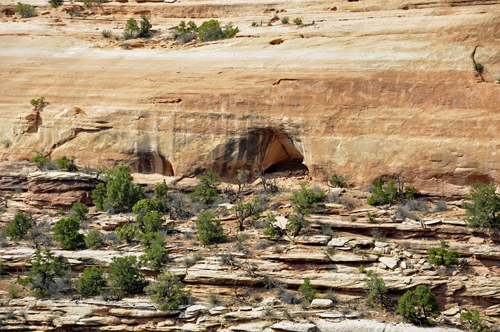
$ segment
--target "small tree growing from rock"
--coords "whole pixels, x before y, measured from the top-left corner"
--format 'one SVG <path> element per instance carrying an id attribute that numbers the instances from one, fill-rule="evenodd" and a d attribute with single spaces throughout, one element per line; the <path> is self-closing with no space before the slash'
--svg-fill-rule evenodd
<path id="1" fill-rule="evenodd" d="M 72 206 L 73 216 L 80 220 L 82 222 L 86 220 L 87 218 L 87 214 L 89 211 L 88 207 L 80 201 L 76 201 Z"/>
<path id="2" fill-rule="evenodd" d="M 424 285 L 420 285 L 416 287 L 415 291 L 410 290 L 405 293 L 398 302 L 398 306 L 395 314 L 400 314 L 407 320 L 413 323 L 423 324 L 427 324 L 431 323 L 430 318 L 439 316 L 441 313 L 434 294 Z"/>
<path id="3" fill-rule="evenodd" d="M 197 176 L 200 182 L 194 189 L 190 195 L 191 197 L 208 205 L 212 204 L 215 199 L 220 196 L 219 191 L 218 193 L 217 187 L 220 179 L 218 175 L 212 172 L 208 171 L 201 175 Z"/>
<path id="4" fill-rule="evenodd" d="M 44 149 L 40 150 L 42 151 L 36 151 L 35 149 L 36 156 L 32 157 L 29 161 L 35 164 L 40 171 L 43 171 L 44 167 L 49 163 L 49 158 L 45 156 L 44 155 Z"/>
<path id="5" fill-rule="evenodd" d="M 84 240 L 87 247 L 88 248 L 95 248 L 99 249 L 100 248 L 104 245 L 105 241 L 105 237 L 103 235 L 98 229 L 95 229 L 87 233 Z"/>
<path id="6" fill-rule="evenodd" d="M 21 285 L 25 286 L 29 284 L 32 291 L 34 291 L 34 296 L 40 298 L 50 296 L 49 289 L 56 281 L 56 279 L 66 275 L 66 271 L 67 265 L 57 260 L 51 253 L 50 249 L 46 249 L 43 254 L 38 250 L 34 253 L 35 257 L 26 261 L 32 266 L 30 270 L 27 274 L 27 278 L 22 279 L 18 279 L 18 281 Z"/>
<path id="7" fill-rule="evenodd" d="M 311 302 L 314 298 L 316 294 L 316 289 L 310 284 L 310 280 L 309 278 L 305 278 L 303 283 L 298 289 L 300 293 L 301 293 L 308 302 Z"/>
<path id="8" fill-rule="evenodd" d="M 448 251 L 449 245 L 448 243 L 441 239 L 441 248 L 430 248 L 427 250 L 427 254 L 429 257 L 429 264 L 433 264 L 437 266 L 441 266 L 458 265 L 458 259 L 461 255 L 455 251 Z"/>
<path id="9" fill-rule="evenodd" d="M 393 180 L 389 181 L 387 185 L 383 187 L 380 177 L 374 183 L 372 189 L 372 195 L 367 199 L 367 203 L 371 205 L 386 204 L 393 204 L 397 202 L 398 192 L 397 194 L 397 189 Z"/>
<path id="10" fill-rule="evenodd" d="M 371 270 L 365 271 L 361 264 L 360 269 L 359 269 L 361 273 L 366 273 L 368 278 L 365 282 L 365 288 L 367 292 L 369 301 L 378 303 L 384 307 L 389 307 L 389 300 L 386 295 L 387 295 L 388 290 L 385 284 L 384 280 Z"/>
<path id="11" fill-rule="evenodd" d="M 64 170 L 70 172 L 76 172 L 78 171 L 78 167 L 77 166 L 74 162 L 76 158 L 75 156 L 68 158 L 65 156 L 62 157 L 56 160 L 56 161 L 59 170 Z"/>
<path id="12" fill-rule="evenodd" d="M 142 266 L 146 266 L 150 267 L 153 272 L 158 273 L 160 272 L 163 264 L 168 258 L 169 253 L 164 247 L 164 241 L 161 237 L 154 233 L 146 234 L 141 243 L 143 247 L 145 254 L 140 256 L 140 261 Z"/>
<path id="13" fill-rule="evenodd" d="M 323 191 L 315 192 L 305 187 L 307 183 L 302 181 L 300 191 L 293 193 L 291 200 L 294 205 L 294 213 L 289 219 L 287 226 L 288 229 L 292 230 L 293 233 L 292 236 L 297 236 L 301 230 L 309 226 L 309 221 L 305 218 L 311 215 L 311 210 L 309 209 L 316 207 L 317 203 L 324 200 L 326 196 Z"/>

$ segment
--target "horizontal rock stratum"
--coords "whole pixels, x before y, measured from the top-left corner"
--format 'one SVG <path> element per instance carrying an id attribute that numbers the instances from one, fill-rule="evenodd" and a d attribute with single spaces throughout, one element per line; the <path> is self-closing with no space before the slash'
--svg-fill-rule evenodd
<path id="1" fill-rule="evenodd" d="M 231 179 L 238 169 L 265 170 L 274 165 L 293 168 L 302 162 L 313 179 L 320 180 L 334 172 L 346 176 L 352 185 L 367 186 L 378 177 L 389 177 L 402 173 L 407 183 L 430 193 L 463 194 L 471 183 L 499 181 L 498 133 L 500 85 L 493 82 L 500 77 L 498 41 L 500 37 L 500 8 L 495 1 L 444 1 L 424 3 L 413 0 L 355 2 L 339 1 L 265 2 L 189 1 L 178 3 L 106 3 L 85 19 L 68 19 L 69 4 L 33 19 L 0 19 L 0 92 L 0 141 L 7 142 L 0 149 L 1 160 L 25 160 L 43 148 L 54 158 L 75 155 L 79 165 L 90 166 L 128 164 L 137 172 L 179 176 L 190 176 L 209 169 Z M 213 16 L 224 23 L 232 22 L 240 28 L 239 38 L 175 48 L 162 48 L 152 42 L 141 48 L 123 49 L 101 36 L 101 29 L 123 28 L 126 18 L 139 13 L 150 14 L 156 40 L 167 35 L 167 28 L 192 18 L 198 25 Z M 306 24 L 314 21 L 314 25 L 298 28 L 292 24 L 265 25 L 275 12 L 291 18 L 301 17 Z M 43 95 L 50 104 L 38 111 L 31 109 L 29 101 Z M 475 73 L 471 54 L 477 45 L 475 60 L 485 66 L 484 81 Z M 264 21 L 263 26 L 251 27 L 253 21 Z"/>

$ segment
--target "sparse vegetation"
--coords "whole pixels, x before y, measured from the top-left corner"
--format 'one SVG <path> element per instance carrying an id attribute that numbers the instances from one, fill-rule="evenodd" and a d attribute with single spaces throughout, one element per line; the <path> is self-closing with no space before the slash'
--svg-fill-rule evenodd
<path id="1" fill-rule="evenodd" d="M 111 30 L 104 29 L 101 33 L 104 38 L 111 38 L 113 34 Z"/>
<path id="2" fill-rule="evenodd" d="M 365 288 L 367 292 L 368 296 L 368 300 L 371 302 L 375 302 L 385 307 L 389 307 L 389 300 L 386 295 L 388 290 L 385 284 L 384 280 L 371 270 L 365 271 L 368 278 L 365 282 Z M 361 269 L 362 265 L 360 267 L 360 272 L 365 268 Z"/>
<path id="3" fill-rule="evenodd" d="M 201 24 L 198 30 L 199 32 L 199 39 L 204 42 L 217 40 L 222 39 L 226 39 L 234 37 L 239 31 L 238 27 L 234 28 L 233 27 L 232 23 L 228 23 L 223 29 L 217 20 L 209 20 L 211 21 L 206 21 Z"/>
<path id="4" fill-rule="evenodd" d="M 26 18 L 38 16 L 37 15 L 36 9 L 32 6 L 28 4 L 24 4 L 18 1 L 17 6 L 14 10 L 14 12 L 18 13 L 22 18 Z"/>
<path id="5" fill-rule="evenodd" d="M 184 287 L 180 280 L 170 272 L 167 272 L 158 276 L 156 281 L 144 289 L 146 293 L 150 298 L 151 301 L 157 305 L 159 310 L 166 311 L 177 309 L 182 303 L 185 298 L 190 296 L 190 290 L 184 290 Z"/>
<path id="6" fill-rule="evenodd" d="M 148 37 L 150 33 L 152 26 L 150 22 L 148 17 L 144 14 L 141 14 L 140 28 L 139 32 L 139 36 L 144 37 Z"/>
<path id="7" fill-rule="evenodd" d="M 202 202 L 207 205 L 210 205 L 216 198 L 220 196 L 220 195 L 217 189 L 218 184 L 220 179 L 218 175 L 212 172 L 207 171 L 203 174 L 198 176 L 197 177 L 200 182 L 194 189 L 190 196 L 194 199 Z"/>
<path id="8" fill-rule="evenodd" d="M 294 205 L 294 214 L 290 217 L 287 226 L 288 230 L 289 229 L 293 232 L 292 236 L 297 236 L 301 230 L 309 226 L 309 222 L 306 218 L 312 213 L 310 209 L 316 207 L 317 203 L 323 201 L 326 196 L 322 191 L 314 192 L 304 186 L 308 183 L 302 182 L 299 192 L 294 192 L 291 198 L 291 200 Z"/>
<path id="9" fill-rule="evenodd" d="M 294 19 L 293 22 L 295 24 L 298 26 L 302 25 L 303 22 L 302 19 L 301 19 L 297 17 L 297 18 Z"/>
<path id="10" fill-rule="evenodd" d="M 288 17 L 284 17 L 281 19 L 281 23 L 284 24 L 288 24 L 289 22 L 289 18 Z"/>
<path id="11" fill-rule="evenodd" d="M 123 36 L 125 40 L 131 39 L 136 37 L 140 30 L 139 26 L 137 22 L 134 18 L 129 18 L 126 23 L 124 31 Z"/>
<path id="12" fill-rule="evenodd" d="M 62 1 L 60 0 L 49 0 L 48 3 L 52 6 L 50 7 L 55 8 L 61 5 L 62 3 Z"/>
<path id="13" fill-rule="evenodd" d="M 204 211 L 198 215 L 196 222 L 196 226 L 198 234 L 196 239 L 202 243 L 202 244 L 207 245 L 215 243 L 223 242 L 227 237 L 223 234 L 223 229 L 221 223 L 219 219 L 215 219 L 215 215 L 210 211 Z"/>
<path id="14" fill-rule="evenodd" d="M 467 311 L 460 312 L 460 316 L 461 320 L 466 327 L 467 327 L 469 331 L 476 332 L 494 332 L 483 325 L 483 320 L 480 316 L 479 313 L 480 312 L 476 309 L 471 312 Z"/>
<path id="15" fill-rule="evenodd" d="M 371 205 L 388 204 L 392 204 L 396 203 L 397 195 L 397 189 L 393 180 L 389 181 L 387 185 L 383 186 L 380 178 L 374 182 L 372 189 L 372 195 L 367 199 L 367 203 Z"/>
<path id="16" fill-rule="evenodd" d="M 334 187 L 344 188 L 347 187 L 347 184 L 342 176 L 338 176 L 337 174 L 333 174 L 330 180 L 330 184 Z"/>

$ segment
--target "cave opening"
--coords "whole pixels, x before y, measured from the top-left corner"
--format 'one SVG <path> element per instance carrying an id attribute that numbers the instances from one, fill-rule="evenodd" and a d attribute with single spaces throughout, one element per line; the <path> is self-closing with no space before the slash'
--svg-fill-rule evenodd
<path id="1" fill-rule="evenodd" d="M 148 174 L 159 174 L 167 176 L 174 176 L 174 173 L 172 164 L 162 156 L 155 154 L 144 154 L 140 156 L 139 155 L 137 167 L 139 173 Z"/>

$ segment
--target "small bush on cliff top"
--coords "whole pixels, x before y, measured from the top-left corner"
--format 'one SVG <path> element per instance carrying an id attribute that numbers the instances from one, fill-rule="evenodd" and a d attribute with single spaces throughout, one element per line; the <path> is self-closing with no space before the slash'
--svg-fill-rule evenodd
<path id="1" fill-rule="evenodd" d="M 129 256 L 125 257 L 113 257 L 110 266 L 110 272 L 108 275 L 108 279 L 109 285 L 115 292 L 121 296 L 123 296 L 135 293 L 141 292 L 147 284 L 145 280 L 139 264 L 135 256 Z"/>
<path id="2" fill-rule="evenodd" d="M 444 265 L 442 266 L 457 265 L 458 263 L 458 259 L 461 255 L 455 251 L 448 251 L 447 248 L 449 247 L 448 243 L 443 240 L 439 240 L 441 241 L 441 248 L 430 248 L 427 250 L 427 254 L 429 257 L 429 264 L 434 264 L 438 266 Z"/>
<path id="3" fill-rule="evenodd" d="M 392 204 L 396 203 L 397 193 L 397 189 L 393 180 L 389 181 L 387 185 L 383 187 L 380 177 L 374 183 L 372 189 L 372 195 L 367 199 L 367 203 L 371 205 L 386 204 Z"/>
<path id="4" fill-rule="evenodd" d="M 440 310 L 434 295 L 425 285 L 420 285 L 416 287 L 415 291 L 410 290 L 405 293 L 398 302 L 398 306 L 395 314 L 401 314 L 407 320 L 413 323 L 426 324 L 430 323 L 429 318 L 440 316 Z"/>

